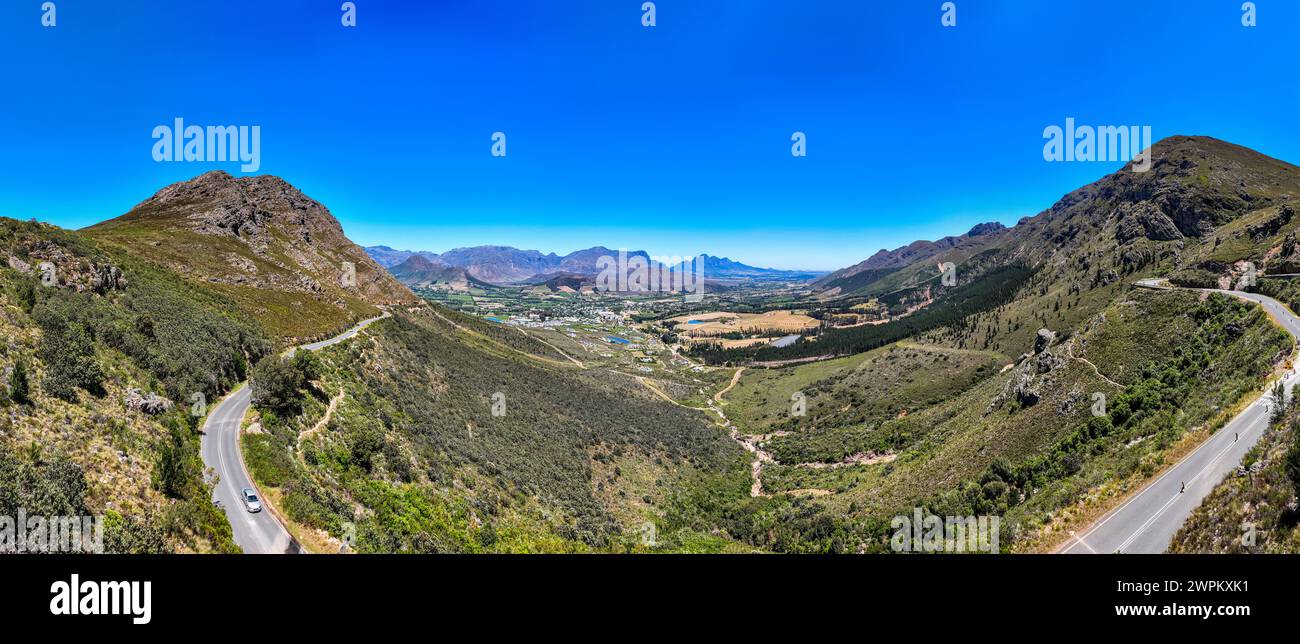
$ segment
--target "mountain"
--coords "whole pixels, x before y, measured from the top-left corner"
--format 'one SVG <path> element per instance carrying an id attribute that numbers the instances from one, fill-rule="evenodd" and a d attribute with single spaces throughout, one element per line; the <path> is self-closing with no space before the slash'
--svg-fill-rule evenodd
<path id="1" fill-rule="evenodd" d="M 224 172 L 215 171 L 164 188 L 125 214 L 85 229 L 85 235 L 150 261 L 192 281 L 202 283 L 231 298 L 272 331 L 287 337 L 313 336 L 344 327 L 355 319 L 374 314 L 378 305 L 416 302 L 415 296 L 344 235 L 340 224 L 325 207 L 276 176 L 234 177 Z"/>
<path id="2" fill-rule="evenodd" d="M 755 484 L 774 494 L 791 489 L 816 489 L 828 521 L 883 521 L 912 507 L 934 507 L 939 515 L 1001 515 L 1003 551 L 1048 552 L 1126 498 L 1120 490 L 1141 488 L 1160 468 L 1200 442 L 1206 428 L 1221 427 L 1286 365 L 1295 343 L 1260 307 L 1236 298 L 1182 290 L 1154 291 L 1133 286 L 1140 277 L 1163 276 L 1178 284 L 1221 287 L 1240 283 L 1253 263 L 1261 276 L 1252 289 L 1300 307 L 1300 283 L 1266 277 L 1300 263 L 1300 167 L 1209 137 L 1174 136 L 1152 146 L 1150 171 L 1138 172 L 1132 164 L 1068 193 L 1046 210 L 1007 229 L 966 236 L 948 248 L 900 261 L 886 257 L 834 286 L 872 276 L 840 294 L 826 292 L 808 314 L 823 319 L 852 315 L 868 295 L 892 310 L 901 300 L 909 307 L 885 323 L 834 327 L 788 346 L 716 347 L 689 354 L 718 364 L 770 366 L 758 378 L 747 373 L 727 392 L 727 415 L 750 434 L 774 438 L 756 443 L 769 458 Z M 1241 507 L 1240 481 L 1234 478 L 1182 545 L 1192 549 L 1219 539 L 1213 516 L 1225 506 Z M 771 391 L 806 391 L 807 416 L 796 419 L 782 412 L 785 400 Z M 938 278 L 940 262 L 955 263 L 955 284 Z M 863 543 L 886 543 L 890 535 L 880 530 Z M 790 481 L 790 472 L 819 471 Z"/>
<path id="3" fill-rule="evenodd" d="M 1226 277 L 1232 264 L 1253 259 L 1262 270 L 1271 263 L 1281 269 L 1300 266 L 1300 255 L 1294 243 L 1281 255 L 1289 213 L 1300 198 L 1300 172 L 1296 166 L 1230 143 L 1204 136 L 1171 136 L 1152 145 L 1152 167 L 1146 172 L 1133 172 L 1133 164 L 1068 194 L 1042 213 L 1022 220 L 1008 230 L 997 224 L 981 224 L 966 234 L 933 242 L 920 241 L 892 251 L 881 251 L 864 261 L 820 278 L 815 284 L 826 296 L 877 295 L 919 285 L 937 277 L 939 262 L 951 261 L 959 266 L 972 258 L 999 255 L 1002 259 L 1048 265 L 1056 279 L 1069 279 L 1069 284 L 1111 280 L 1162 260 L 1173 260 L 1173 271 L 1183 273 L 1202 271 Z"/>
<path id="4" fill-rule="evenodd" d="M 591 276 L 599 274 L 598 260 L 602 257 L 609 257 L 617 259 L 620 251 L 599 246 L 573 252 L 563 257 L 558 264 L 552 271 Z M 650 265 L 650 256 L 646 251 L 638 250 L 636 251 L 627 251 L 626 255 L 629 260 L 634 257 L 640 257 Z"/>
<path id="5" fill-rule="evenodd" d="M 879 303 L 922 303 L 891 322 L 819 329 L 816 336 L 784 347 L 735 348 L 732 362 L 839 358 L 753 370 L 707 369 L 712 388 L 676 354 L 655 350 L 654 320 L 618 332 L 639 342 L 649 363 L 576 334 L 498 324 L 418 301 L 374 263 L 355 263 L 366 287 L 333 287 L 331 261 L 353 261 L 358 252 L 323 208 L 277 178 L 209 175 L 167 188 L 123 216 L 79 232 L 0 218 L 0 369 L 0 514 L 106 515 L 106 547 L 113 552 L 237 552 L 226 513 L 213 506 L 191 401 L 214 401 L 249 380 L 256 405 L 243 421 L 243 456 L 260 492 L 310 550 L 336 551 L 342 538 L 363 552 L 888 551 L 890 517 L 924 506 L 946 516 L 1002 516 L 1004 550 L 1044 550 L 1137 487 L 1255 393 L 1292 350 L 1292 341 L 1254 305 L 1214 294 L 1134 289 L 1137 278 L 1161 274 L 1175 280 L 1234 280 L 1252 263 L 1266 272 L 1290 266 L 1300 251 L 1300 168 L 1212 138 L 1174 137 L 1155 144 L 1149 173 L 1122 167 L 1011 228 L 970 235 L 937 253 L 862 271 L 889 271 L 865 290 L 892 284 Z M 387 302 L 405 303 L 346 342 L 284 361 L 279 356 L 288 338 L 309 337 Z M 391 271 L 410 280 L 476 279 L 464 268 L 412 254 Z M 796 303 L 823 321 L 855 311 L 860 301 L 829 298 Z M 1255 287 L 1300 308 L 1300 286 L 1265 277 Z M 558 270 L 542 274 L 554 288 L 580 286 L 590 277 Z M 807 415 L 791 418 L 789 391 L 806 392 Z M 957 284 L 939 282 L 935 264 L 955 262 Z M 562 263 L 565 258 L 522 252 L 522 262 Z M 727 407 L 689 408 L 714 395 Z M 746 269 L 705 257 L 722 272 Z M 1093 412 L 1096 393 L 1104 394 L 1106 412 Z"/>
<path id="6" fill-rule="evenodd" d="M 448 284 L 453 290 L 464 291 L 472 287 L 491 286 L 470 275 L 466 269 L 444 264 L 431 260 L 420 254 L 410 254 L 406 260 L 388 269 L 390 273 L 402 283 L 412 287 L 423 286 L 431 286 L 438 283 Z"/>
<path id="7" fill-rule="evenodd" d="M 469 276 L 485 282 L 498 284 L 521 283 L 538 283 L 558 274 L 594 276 L 601 272 L 598 263 L 601 257 L 619 258 L 619 251 L 601 246 L 579 250 L 560 257 L 554 253 L 544 254 L 535 250 L 522 250 L 505 246 L 483 246 L 455 249 L 439 254 L 426 251 L 397 251 L 385 246 L 373 246 L 365 249 L 381 266 L 392 267 L 418 255 L 438 264 L 466 269 Z M 704 254 L 699 256 L 704 262 L 706 279 L 768 279 L 801 280 L 812 279 L 821 273 L 806 271 L 790 271 L 754 267 L 725 258 Z M 626 258 L 640 257 L 651 264 L 651 255 L 644 250 L 626 252 Z"/>
<path id="8" fill-rule="evenodd" d="M 521 250 L 505 246 L 480 246 L 476 247 L 453 249 L 441 254 L 437 260 L 447 265 L 465 268 L 472 277 L 492 283 L 506 283 L 520 281 L 537 274 L 555 270 L 559 265 L 561 258 L 553 253 L 545 255 L 535 250 Z"/>
<path id="9" fill-rule="evenodd" d="M 419 256 L 429 260 L 436 260 L 439 254 L 426 251 L 410 251 L 396 250 L 386 246 L 380 245 L 365 248 L 366 253 L 381 266 L 387 268 L 403 263 L 412 256 Z"/>
<path id="10" fill-rule="evenodd" d="M 946 251 L 965 246 L 982 243 L 1006 230 L 1005 226 L 997 222 L 979 223 L 965 234 L 958 236 L 948 236 L 935 241 L 919 240 L 905 246 L 890 250 L 882 249 L 866 260 L 852 266 L 824 275 L 813 282 L 814 287 L 825 290 L 839 288 L 843 293 L 859 289 L 897 269 L 926 260 Z"/>
<path id="11" fill-rule="evenodd" d="M 701 413 L 667 402 L 634 376 L 579 363 L 555 344 L 582 351 L 581 344 L 557 332 L 546 337 L 421 302 L 352 245 L 326 210 L 277 178 L 208 175 L 164 189 L 125 215 L 78 232 L 0 217 L 0 410 L 0 516 L 14 516 L 20 507 L 34 516 L 104 516 L 108 552 L 239 552 L 230 521 L 239 520 L 243 509 L 214 506 L 211 466 L 200 457 L 201 428 L 212 403 L 245 385 L 253 407 L 239 421 L 243 462 L 274 516 L 310 551 L 337 552 L 343 538 L 361 552 L 585 552 L 753 550 L 725 534 L 689 520 L 715 487 L 746 495 L 744 450 Z M 320 351 L 283 355 L 283 346 L 386 304 L 398 304 L 362 332 Z M 475 280 L 466 271 L 413 255 L 395 269 L 409 278 Z M 355 289 L 344 284 L 331 262 L 354 261 L 359 282 Z M 690 388 L 690 374 L 667 372 L 672 390 Z M 660 523 L 658 540 L 646 542 L 644 528 L 651 519 Z"/>

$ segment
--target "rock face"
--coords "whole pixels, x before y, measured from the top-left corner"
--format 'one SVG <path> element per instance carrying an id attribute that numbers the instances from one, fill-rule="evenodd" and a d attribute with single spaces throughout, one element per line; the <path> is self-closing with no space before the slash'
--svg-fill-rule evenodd
<path id="1" fill-rule="evenodd" d="M 1288 202 L 1280 207 L 1278 214 L 1257 225 L 1247 225 L 1247 231 L 1253 243 L 1258 243 L 1276 234 L 1287 224 L 1291 222 L 1295 215 L 1295 210 Z"/>
<path id="2" fill-rule="evenodd" d="M 986 414 L 1009 400 L 1014 400 L 1018 407 L 1023 408 L 1035 405 L 1042 399 L 1044 391 L 1053 385 L 1052 372 L 1065 364 L 1066 358 L 1052 351 L 1051 347 L 1056 339 L 1056 334 L 1048 329 L 1042 328 L 1036 334 L 1032 353 L 1022 354 L 1016 361 L 1013 376 L 1002 393 L 991 403 Z"/>
<path id="3" fill-rule="evenodd" d="M 1117 209 L 1116 214 L 1119 218 L 1116 236 L 1120 242 L 1127 242 L 1140 237 L 1156 241 L 1171 241 L 1185 238 L 1183 234 L 1168 215 L 1163 212 L 1158 205 L 1152 202 L 1140 202 L 1135 204 L 1124 203 Z"/>
<path id="4" fill-rule="evenodd" d="M 155 260 L 194 280 L 300 293 L 323 302 L 346 302 L 350 297 L 372 304 L 412 303 L 419 300 L 344 235 L 341 225 L 326 208 L 283 180 L 269 175 L 237 178 L 220 171 L 211 171 L 191 180 L 167 186 L 120 217 L 87 228 L 92 236 L 116 242 L 129 250 Z"/>

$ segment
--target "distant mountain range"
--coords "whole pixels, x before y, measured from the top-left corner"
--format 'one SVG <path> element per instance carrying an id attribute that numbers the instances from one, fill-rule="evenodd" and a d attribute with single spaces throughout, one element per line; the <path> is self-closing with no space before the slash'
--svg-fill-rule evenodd
<path id="1" fill-rule="evenodd" d="M 398 250 L 382 245 L 365 248 L 366 252 L 379 264 L 387 268 L 404 283 L 415 284 L 436 277 L 435 281 L 475 280 L 490 284 L 540 283 L 567 276 L 591 277 L 599 274 L 598 262 L 601 257 L 618 257 L 620 251 L 600 246 L 580 250 L 561 256 L 554 253 L 544 254 L 536 250 L 522 250 L 506 246 L 482 246 L 454 249 L 441 254 L 425 251 Z M 822 274 L 814 271 L 791 271 L 754 267 L 727 258 L 704 255 L 698 256 L 703 259 L 706 279 L 737 279 L 812 280 Z M 645 250 L 627 251 L 628 258 L 639 256 L 649 261 L 651 256 Z"/>

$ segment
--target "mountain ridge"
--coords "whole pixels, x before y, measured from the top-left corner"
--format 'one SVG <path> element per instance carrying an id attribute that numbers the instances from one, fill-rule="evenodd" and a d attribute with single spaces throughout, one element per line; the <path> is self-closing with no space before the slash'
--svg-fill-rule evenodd
<path id="1" fill-rule="evenodd" d="M 484 282 L 502 284 L 522 283 L 555 274 L 567 274 L 593 276 L 599 273 L 598 260 L 602 257 L 619 257 L 621 251 L 600 246 L 577 250 L 562 256 L 553 252 L 544 254 L 536 250 L 523 250 L 508 246 L 494 245 L 455 248 L 439 254 L 428 251 L 396 250 L 386 245 L 365 247 L 366 252 L 378 263 L 386 268 L 392 269 L 412 257 L 419 256 L 435 264 L 466 269 L 469 276 Z M 755 267 L 723 257 L 702 254 L 698 256 L 704 263 L 704 271 L 707 278 L 810 278 L 821 273 L 816 271 L 795 271 Z M 626 251 L 627 258 L 640 257 L 650 263 L 652 256 L 644 250 Z"/>
<path id="2" fill-rule="evenodd" d="M 222 171 L 213 171 L 165 187 L 124 214 L 78 231 L 161 266 L 192 281 L 203 283 L 234 299 L 253 316 L 284 337 L 296 337 L 299 333 L 322 334 L 377 312 L 377 306 L 419 302 L 415 295 L 375 262 L 361 247 L 351 242 L 328 209 L 279 177 L 264 175 L 236 178 Z"/>

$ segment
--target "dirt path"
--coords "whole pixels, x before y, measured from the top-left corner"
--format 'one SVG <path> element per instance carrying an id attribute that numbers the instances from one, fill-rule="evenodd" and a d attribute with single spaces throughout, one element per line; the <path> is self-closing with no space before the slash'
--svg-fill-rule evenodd
<path id="1" fill-rule="evenodd" d="M 765 464 L 779 464 L 771 454 L 760 445 L 773 438 L 790 435 L 788 431 L 778 431 L 765 434 L 753 435 L 741 433 L 717 403 L 726 404 L 719 397 L 736 384 L 744 368 L 739 368 L 733 377 L 730 385 L 713 396 L 706 407 L 692 407 L 676 401 L 648 378 L 616 371 L 613 372 L 633 377 L 662 399 L 685 409 L 715 413 L 718 417 L 717 423 L 726 431 L 729 437 L 754 456 L 751 466 L 751 497 L 764 497 L 772 495 L 763 490 L 762 474 Z M 812 469 L 833 469 L 850 466 L 869 465 L 891 462 L 896 458 L 895 454 L 872 454 L 856 454 L 837 462 L 830 463 L 818 462 L 796 463 L 793 467 Z M 828 490 L 810 488 L 780 492 L 800 496 L 821 496 L 833 493 Z"/>
<path id="2" fill-rule="evenodd" d="M 1075 355 L 1073 350 L 1075 341 L 1071 340 L 1068 344 L 1066 348 L 1067 355 L 1071 358 L 1082 362 L 1090 366 L 1096 375 L 1108 383 L 1122 390 L 1126 387 L 1125 386 L 1112 380 L 1103 374 L 1094 363 L 1086 359 Z"/>
<path id="3" fill-rule="evenodd" d="M 344 389 L 341 386 L 338 396 L 331 398 L 326 411 L 322 418 L 311 428 L 299 433 L 297 445 L 300 452 L 304 440 L 318 433 L 326 427 L 338 405 L 343 399 L 345 395 Z"/>
<path id="4" fill-rule="evenodd" d="M 722 396 L 736 386 L 742 374 L 745 370 L 745 367 L 739 367 L 734 374 L 728 386 L 715 394 L 713 400 L 723 405 L 728 404 L 722 400 Z"/>

